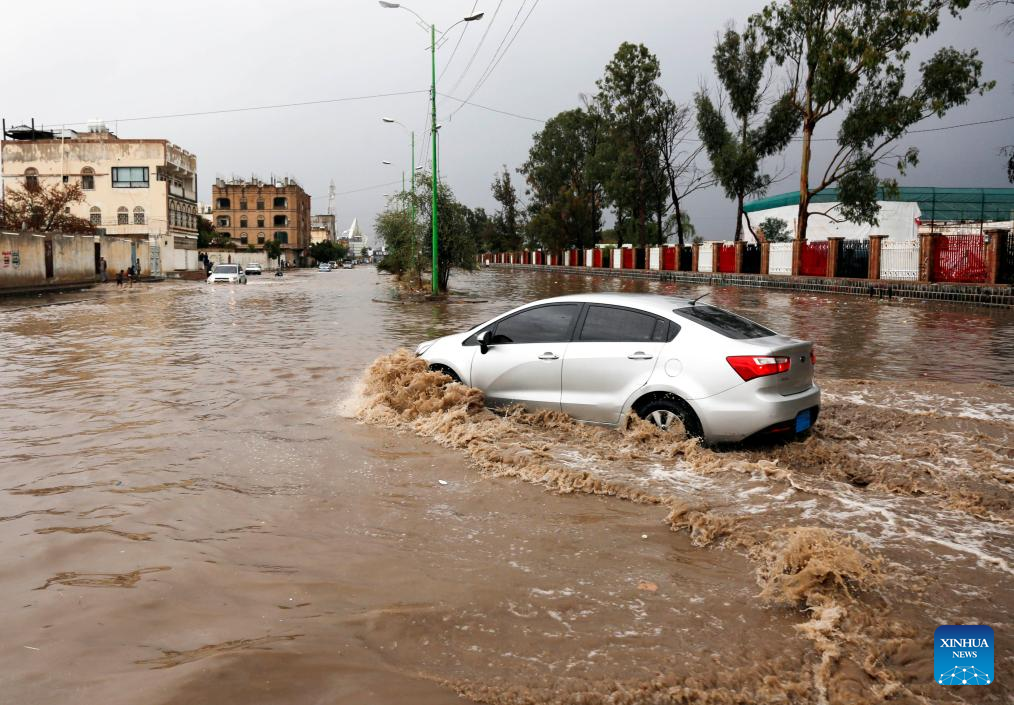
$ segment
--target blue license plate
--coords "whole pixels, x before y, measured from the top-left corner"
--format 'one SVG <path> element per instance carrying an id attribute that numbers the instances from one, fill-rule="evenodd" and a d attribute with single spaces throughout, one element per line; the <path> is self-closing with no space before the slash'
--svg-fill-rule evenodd
<path id="1" fill-rule="evenodd" d="M 795 420 L 795 429 L 796 433 L 800 433 L 810 428 L 812 424 L 812 416 L 810 410 L 804 410 L 798 414 Z"/>

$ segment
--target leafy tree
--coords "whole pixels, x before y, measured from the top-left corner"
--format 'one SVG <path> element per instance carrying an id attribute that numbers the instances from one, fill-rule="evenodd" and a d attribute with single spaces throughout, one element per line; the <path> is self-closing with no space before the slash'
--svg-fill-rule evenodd
<path id="1" fill-rule="evenodd" d="M 198 239 L 197 244 L 200 249 L 211 247 L 212 241 L 216 234 L 214 224 L 209 220 L 198 214 L 197 219 Z"/>
<path id="2" fill-rule="evenodd" d="M 420 283 L 418 266 L 419 262 L 417 239 L 414 235 L 412 224 L 403 207 L 392 210 L 390 208 L 377 215 L 374 226 L 377 234 L 386 244 L 387 253 L 378 265 L 379 269 L 390 272 L 404 279 L 411 278 Z"/>
<path id="3" fill-rule="evenodd" d="M 465 215 L 472 238 L 480 252 L 486 252 L 498 249 L 498 241 L 499 235 L 495 226 L 483 207 L 478 207 L 467 211 Z"/>
<path id="4" fill-rule="evenodd" d="M 659 161 L 654 141 L 656 127 L 653 109 L 661 100 L 662 91 L 657 82 L 661 74 L 659 60 L 643 45 L 623 42 L 606 68 L 603 77 L 596 82 L 599 91 L 594 105 L 608 127 L 608 138 L 600 143 L 597 159 L 606 176 L 603 181 L 606 192 L 617 211 L 617 219 L 622 219 L 625 208 L 632 216 L 640 244 L 647 244 L 647 217 L 652 197 L 653 171 L 659 167 Z"/>
<path id="5" fill-rule="evenodd" d="M 721 99 L 716 105 L 705 90 L 698 93 L 695 100 L 699 133 L 712 163 L 715 176 L 727 197 L 736 199 L 737 205 L 735 240 L 742 239 L 744 212 L 743 207 L 746 197 L 764 192 L 772 181 L 772 176 L 761 172 L 761 160 L 783 150 L 798 129 L 799 120 L 790 91 L 779 97 L 762 120 L 761 116 L 765 95 L 765 67 L 769 59 L 767 49 L 759 44 L 755 33 L 751 31 L 741 35 L 730 27 L 717 43 L 713 55 L 713 65 L 728 101 L 732 126 L 727 125 Z"/>
<path id="6" fill-rule="evenodd" d="M 798 220 L 798 239 L 805 240 L 812 196 L 836 184 L 842 218 L 872 224 L 878 223 L 877 186 L 883 186 L 889 193 L 898 187 L 895 179 L 878 179 L 876 167 L 894 162 L 900 174 L 919 160 L 916 148 L 897 151 L 897 143 L 909 128 L 932 115 L 943 117 L 952 107 L 965 104 L 970 96 L 988 91 L 994 83 L 981 81 L 982 64 L 975 49 L 965 52 L 950 47 L 942 48 L 920 65 L 918 80 L 907 80 L 906 66 L 912 45 L 936 32 L 945 9 L 957 17 L 971 0 L 792 0 L 770 4 L 750 20 L 752 30 L 762 33 L 773 60 L 786 67 L 793 87 L 792 105 L 801 122 L 802 132 Z M 811 186 L 812 139 L 819 124 L 832 115 L 840 117 L 836 151 Z"/>
<path id="7" fill-rule="evenodd" d="M 452 268 L 471 270 L 475 268 L 476 252 L 476 243 L 472 236 L 467 215 L 468 208 L 455 200 L 452 190 L 441 180 L 438 184 L 438 208 L 437 212 L 439 232 L 438 245 L 438 290 L 445 293 Z M 417 182 L 415 196 L 417 202 L 416 209 L 422 221 L 427 222 L 431 219 L 431 186 L 429 177 L 421 174 Z M 425 262 L 432 262 L 432 243 L 430 238 L 424 238 L 423 249 Z"/>
<path id="8" fill-rule="evenodd" d="M 759 224 L 758 228 L 763 234 L 763 240 L 769 242 L 786 242 L 791 240 L 789 227 L 787 222 L 782 219 L 774 217 L 768 217 Z"/>
<path id="9" fill-rule="evenodd" d="M 494 219 L 499 235 L 496 249 L 503 251 L 518 250 L 521 245 L 521 230 L 520 203 L 517 192 L 512 182 L 510 173 L 505 164 L 500 172 L 495 175 L 491 188 L 494 199 L 500 204 L 500 208 L 495 215 Z"/>
<path id="10" fill-rule="evenodd" d="M 277 241 L 273 239 L 265 241 L 264 250 L 269 259 L 274 259 L 276 260 L 280 258 L 282 251 L 281 244 Z"/>
<path id="11" fill-rule="evenodd" d="M 310 245 L 309 250 L 310 256 L 318 262 L 324 262 L 339 261 L 344 259 L 347 252 L 346 247 L 339 243 L 326 240 Z"/>
<path id="12" fill-rule="evenodd" d="M 369 248 L 365 246 L 363 246 L 360 252 L 360 256 L 364 258 L 368 257 L 369 253 Z"/>
<path id="13" fill-rule="evenodd" d="M 43 232 L 89 233 L 94 231 L 94 226 L 87 220 L 71 215 L 66 212 L 70 205 L 84 201 L 84 195 L 79 185 L 59 183 L 46 185 L 35 182 L 26 184 L 22 187 L 14 186 L 7 188 L 3 199 L 0 203 L 0 228 L 12 230 L 28 230 Z"/>
<path id="14" fill-rule="evenodd" d="M 578 108 L 562 112 L 550 119 L 542 130 L 534 135 L 528 158 L 519 171 L 525 175 L 531 199 L 529 209 L 534 237 L 544 246 L 556 249 L 569 246 L 588 247 L 596 242 L 601 227 L 600 186 L 590 165 L 597 147 L 601 120 L 590 111 Z"/>

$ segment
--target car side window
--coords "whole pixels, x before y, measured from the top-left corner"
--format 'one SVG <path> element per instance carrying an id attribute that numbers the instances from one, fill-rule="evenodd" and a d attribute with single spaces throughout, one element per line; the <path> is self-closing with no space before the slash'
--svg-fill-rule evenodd
<path id="1" fill-rule="evenodd" d="M 579 304 L 553 304 L 525 310 L 498 322 L 491 343 L 496 344 L 510 344 L 564 342 L 569 341 L 572 327 L 579 310 Z"/>
<path id="2" fill-rule="evenodd" d="M 669 322 L 655 316 L 628 309 L 610 306 L 590 305 L 587 312 L 578 340 L 584 342 L 664 342 L 669 339 Z"/>

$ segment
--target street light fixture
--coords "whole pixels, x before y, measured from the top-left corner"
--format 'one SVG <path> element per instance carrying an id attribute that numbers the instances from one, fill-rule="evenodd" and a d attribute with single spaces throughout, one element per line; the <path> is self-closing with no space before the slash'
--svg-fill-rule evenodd
<path id="1" fill-rule="evenodd" d="M 397 3 L 379 0 L 380 6 L 387 9 L 403 9 L 411 13 L 425 25 L 429 25 L 431 42 L 431 123 L 434 127 L 431 137 L 432 147 L 431 221 L 432 225 L 432 273 L 431 277 L 432 293 L 435 295 L 439 293 L 438 258 L 438 246 L 437 193 L 438 188 L 437 165 L 437 131 L 439 127 L 436 120 L 436 65 L 435 61 L 436 41 L 436 29 L 434 24 L 426 22 L 420 15 L 410 8 Z M 460 23 L 480 20 L 485 14 L 481 12 L 463 18 L 449 27 L 442 35 Z M 384 122 L 395 122 L 385 118 Z M 415 170 L 413 163 L 413 175 Z"/>

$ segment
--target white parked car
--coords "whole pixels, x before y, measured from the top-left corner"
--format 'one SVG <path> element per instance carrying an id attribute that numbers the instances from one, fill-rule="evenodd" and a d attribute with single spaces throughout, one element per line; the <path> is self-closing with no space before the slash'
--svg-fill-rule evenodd
<path id="1" fill-rule="evenodd" d="M 324 262 L 326 263 L 321 263 L 318 267 L 318 271 L 323 272 L 332 272 L 332 264 Z"/>
<path id="2" fill-rule="evenodd" d="M 415 351 L 435 369 L 444 371 L 454 379 L 482 390 L 491 407 L 517 403 L 529 409 L 560 410 L 581 421 L 614 426 L 631 410 L 665 430 L 678 419 L 689 433 L 711 443 L 739 441 L 755 435 L 791 436 L 807 431 L 817 419 L 821 392 L 813 380 L 815 358 L 812 343 L 783 336 L 734 313 L 691 300 L 640 294 L 585 294 L 536 301 L 503 314 L 468 331 L 421 343 Z"/>
<path id="3" fill-rule="evenodd" d="M 260 264 L 256 263 L 250 263 L 245 266 L 244 271 L 245 275 L 262 275 L 262 268 Z"/>
<path id="4" fill-rule="evenodd" d="M 238 264 L 215 264 L 207 280 L 208 283 L 232 283 L 247 284 L 247 276 Z"/>

